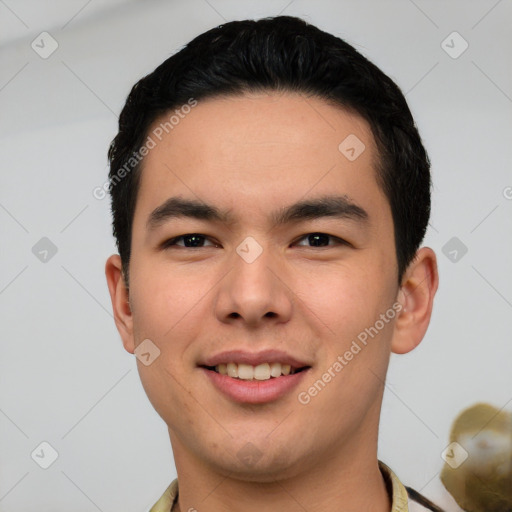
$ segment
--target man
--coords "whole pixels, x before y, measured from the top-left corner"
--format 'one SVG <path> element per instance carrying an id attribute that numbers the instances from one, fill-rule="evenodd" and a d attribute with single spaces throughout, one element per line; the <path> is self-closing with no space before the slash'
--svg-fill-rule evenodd
<path id="1" fill-rule="evenodd" d="M 429 323 L 438 281 L 436 257 L 432 249 L 421 246 L 430 214 L 430 163 L 405 100 L 397 85 L 347 43 L 295 17 L 230 22 L 202 34 L 134 86 L 120 116 L 119 131 L 109 150 L 113 222 L 119 253 L 107 259 L 106 273 L 115 319 L 126 351 L 137 354 L 139 374 L 151 402 L 168 427 L 178 476 L 151 511 L 311 511 L 368 510 L 383 512 L 408 510 L 407 491 L 387 465 L 377 459 L 377 435 L 383 391 L 390 353 L 408 353 L 421 342 Z"/>

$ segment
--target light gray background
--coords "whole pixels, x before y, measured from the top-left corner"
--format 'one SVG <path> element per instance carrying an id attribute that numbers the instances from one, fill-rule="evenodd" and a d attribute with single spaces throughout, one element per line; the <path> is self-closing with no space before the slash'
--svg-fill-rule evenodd
<path id="1" fill-rule="evenodd" d="M 511 0 L 453 1 L 244 1 L 210 0 L 172 1 L 76 0 L 72 1 L 0 0 L 0 99 L 1 175 L 0 198 L 1 254 L 0 292 L 1 334 L 0 377 L 0 511 L 144 511 L 154 503 L 175 475 L 166 427 L 148 402 L 138 378 L 134 356 L 125 353 L 114 325 L 104 273 L 105 260 L 115 249 L 110 223 L 109 199 L 96 200 L 91 191 L 104 183 L 107 175 L 106 149 L 116 132 L 117 118 L 132 85 L 196 35 L 227 20 L 287 14 L 299 16 L 347 40 L 389 74 L 405 92 L 433 163 L 433 213 L 425 244 L 437 251 L 441 281 L 430 328 L 422 344 L 411 354 L 392 357 L 383 407 L 379 457 L 390 465 L 403 480 L 434 499 L 452 420 L 462 408 L 481 400 L 512 411 L 512 328 L 512 184 L 511 161 L 512 109 Z M 49 469 L 41 469 L 30 454 L 45 440 L 59 453 Z M 440 44 L 455 30 L 470 44 L 463 54 L 453 59 Z M 58 49 L 45 60 L 30 45 L 45 30 L 58 42 Z M 57 247 L 57 254 L 42 263 L 31 250 L 42 237 L 48 237 Z M 443 247 L 456 236 L 468 249 L 455 263 L 443 254 Z M 463 41 L 451 38 L 448 44 L 459 50 Z"/>

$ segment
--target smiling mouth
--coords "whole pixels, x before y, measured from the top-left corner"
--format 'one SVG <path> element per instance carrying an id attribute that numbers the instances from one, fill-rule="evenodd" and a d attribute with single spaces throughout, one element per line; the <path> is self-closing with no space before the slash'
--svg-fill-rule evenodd
<path id="1" fill-rule="evenodd" d="M 235 379 L 249 381 L 255 380 L 264 381 L 294 374 L 306 370 L 311 367 L 307 366 L 295 368 L 290 365 L 277 362 L 269 363 L 264 363 L 254 366 L 247 364 L 229 362 L 231 363 L 224 363 L 214 366 L 202 366 L 203 368 Z"/>

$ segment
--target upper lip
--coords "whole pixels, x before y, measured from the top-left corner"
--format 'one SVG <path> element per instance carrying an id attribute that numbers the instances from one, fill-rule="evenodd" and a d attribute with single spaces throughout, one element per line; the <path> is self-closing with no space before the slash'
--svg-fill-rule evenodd
<path id="1" fill-rule="evenodd" d="M 235 350 L 225 351 L 206 358 L 199 363 L 199 366 L 215 366 L 219 364 L 232 362 L 246 364 L 254 366 L 265 363 L 277 362 L 283 364 L 287 364 L 296 369 L 308 366 L 311 366 L 306 362 L 302 361 L 282 351 L 271 349 L 252 353 L 244 350 Z"/>

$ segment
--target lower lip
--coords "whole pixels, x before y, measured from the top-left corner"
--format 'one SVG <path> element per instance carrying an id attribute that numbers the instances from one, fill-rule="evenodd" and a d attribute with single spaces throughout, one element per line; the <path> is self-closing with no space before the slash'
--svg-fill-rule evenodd
<path id="1" fill-rule="evenodd" d="M 235 402 L 254 404 L 272 402 L 284 396 L 292 391 L 302 380 L 309 369 L 293 374 L 270 379 L 262 381 L 256 380 L 249 381 L 230 377 L 205 368 L 201 368 L 206 374 L 210 381 L 216 388 Z"/>

